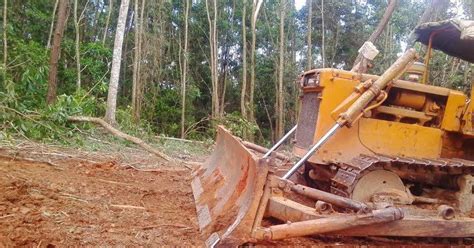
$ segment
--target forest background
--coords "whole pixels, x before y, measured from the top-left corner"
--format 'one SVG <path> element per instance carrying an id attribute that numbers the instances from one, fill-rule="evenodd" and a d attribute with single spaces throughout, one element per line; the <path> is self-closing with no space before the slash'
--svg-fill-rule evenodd
<path id="1" fill-rule="evenodd" d="M 90 128 L 89 124 L 79 124 L 68 121 L 68 117 L 77 115 L 103 117 L 111 124 L 129 133 L 142 137 L 156 134 L 198 140 L 212 139 L 216 124 L 224 124 L 237 135 L 264 145 L 272 143 L 297 122 L 299 88 L 297 77 L 303 71 L 312 68 L 329 67 L 350 70 L 356 58 L 358 49 L 377 29 L 388 9 L 394 9 L 374 43 L 380 52 L 370 73 L 375 74 L 381 73 L 408 47 L 415 46 L 423 55 L 424 46 L 413 43 L 413 29 L 421 22 L 453 18 L 474 19 L 474 0 L 304 0 L 124 0 L 34 0 L 24 1 L 2 0 L 2 41 L 0 72 L 0 139 L 11 139 L 19 136 L 28 139 L 68 143 L 81 143 L 77 133 Z M 472 64 L 435 52 L 431 63 L 430 78 L 432 84 L 468 92 L 472 79 Z M 120 35 L 124 42 L 120 46 Z"/>

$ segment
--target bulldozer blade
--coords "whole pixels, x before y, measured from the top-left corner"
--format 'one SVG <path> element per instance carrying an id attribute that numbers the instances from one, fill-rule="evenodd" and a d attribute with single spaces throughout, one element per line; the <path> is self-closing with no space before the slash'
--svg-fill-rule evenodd
<path id="1" fill-rule="evenodd" d="M 195 201 L 200 232 L 208 247 L 233 245 L 233 246 L 252 241 L 252 231 L 260 202 L 263 194 L 268 172 L 268 159 L 260 159 L 244 146 L 241 141 L 220 125 L 217 130 L 217 140 L 214 151 L 206 162 L 193 172 L 192 188 Z"/>

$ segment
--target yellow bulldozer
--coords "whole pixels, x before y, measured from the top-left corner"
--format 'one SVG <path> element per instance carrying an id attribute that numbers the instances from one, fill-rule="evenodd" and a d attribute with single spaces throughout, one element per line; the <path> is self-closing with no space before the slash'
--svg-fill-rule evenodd
<path id="1" fill-rule="evenodd" d="M 267 150 L 239 139 L 223 128 L 219 126 L 215 150 L 207 161 L 193 172 L 192 188 L 196 206 L 199 226 L 203 239 L 208 247 L 233 245 L 311 235 L 421 237 L 473 238 L 474 234 L 473 188 L 474 182 L 474 103 L 461 91 L 429 85 L 429 65 L 432 48 L 470 62 L 474 62 L 474 21 L 449 20 L 421 25 L 415 30 L 419 41 L 427 46 L 424 64 L 417 62 L 419 57 L 415 49 L 409 49 L 401 56 L 380 76 L 329 68 L 309 70 L 300 77 L 301 91 L 301 105 L 298 122 L 277 144 Z M 275 150 L 295 133 L 293 152 L 298 161 L 293 163 Z M 474 95 L 474 87 L 471 86 L 471 100 Z"/>

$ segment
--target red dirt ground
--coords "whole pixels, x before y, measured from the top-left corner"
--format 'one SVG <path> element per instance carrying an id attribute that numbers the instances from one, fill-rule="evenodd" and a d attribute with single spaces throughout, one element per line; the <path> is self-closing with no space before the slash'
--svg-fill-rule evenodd
<path id="1" fill-rule="evenodd" d="M 71 150 L 47 150 L 35 148 L 10 150 L 0 147 L 0 247 L 47 247 L 86 246 L 91 247 L 102 246 L 145 246 L 149 247 L 166 246 L 203 246 L 199 233 L 190 181 L 190 169 L 181 165 L 171 166 L 150 158 L 148 154 L 135 151 L 120 154 L 108 153 L 90 153 Z M 257 246 L 325 246 L 362 247 L 375 246 L 420 247 L 431 246 L 433 242 L 406 241 L 402 240 L 355 238 L 302 238 L 262 243 Z M 444 241 L 441 243 L 435 242 L 435 247 L 448 247 L 454 244 Z"/>
<path id="2" fill-rule="evenodd" d="M 184 246 L 201 246 L 196 219 L 191 189 L 188 183 L 189 170 L 185 168 L 171 168 L 150 172 L 138 171 L 129 167 L 125 168 L 112 161 L 95 164 L 91 164 L 72 160 L 66 161 L 56 166 L 46 163 L 38 163 L 10 157 L 0 156 L 0 246 L 26 246 L 30 247 L 73 246 L 114 246 L 118 245 L 137 246 L 177 245 Z"/>

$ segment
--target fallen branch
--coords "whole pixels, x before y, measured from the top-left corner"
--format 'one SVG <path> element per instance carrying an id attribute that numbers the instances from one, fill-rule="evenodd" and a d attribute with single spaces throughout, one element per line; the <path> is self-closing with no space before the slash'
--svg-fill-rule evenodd
<path id="1" fill-rule="evenodd" d="M 172 167 L 168 167 L 164 168 L 163 167 L 156 169 L 145 169 L 139 168 L 135 166 L 132 164 L 125 164 L 122 166 L 129 168 L 131 168 L 137 171 L 146 172 L 155 172 L 172 171 L 177 171 L 176 168 Z M 192 167 L 185 164 L 185 162 L 183 162 L 179 163 L 188 169 L 190 170 L 194 170 L 193 169 Z M 181 169 L 184 170 L 186 169 Z"/>
<path id="2" fill-rule="evenodd" d="M 97 161 L 81 158 L 79 156 L 68 154 L 63 154 L 52 152 L 38 152 L 28 151 L 27 154 L 38 155 L 46 156 L 50 156 L 63 157 L 69 159 L 73 159 L 82 161 L 93 164 L 98 164 L 99 162 Z M 47 163 L 49 163 L 48 161 Z"/>
<path id="3" fill-rule="evenodd" d="M 20 157 L 16 155 L 11 156 L 10 154 L 8 155 L 0 155 L 0 158 L 4 158 L 8 159 L 12 161 L 24 161 L 32 163 L 40 164 L 44 164 L 50 166 L 55 169 L 59 170 L 63 170 L 65 169 L 59 166 L 60 165 L 55 164 L 50 161 L 45 161 L 41 160 L 31 159 L 23 157 Z"/>
<path id="4" fill-rule="evenodd" d="M 205 142 L 193 140 L 184 139 L 171 137 L 159 136 L 155 136 L 159 139 L 161 139 L 177 141 L 188 143 L 192 143 L 205 144 Z"/>
<path id="5" fill-rule="evenodd" d="M 146 229 L 151 229 L 163 227 L 174 227 L 184 229 L 191 229 L 191 227 L 185 225 L 177 224 L 163 224 L 159 225 L 155 225 L 142 227 L 141 229 L 148 230 Z"/>
<path id="6" fill-rule="evenodd" d="M 77 196 L 70 194 L 67 193 L 63 193 L 59 196 L 74 200 L 86 203 L 88 203 L 88 201 L 80 198 Z"/>
<path id="7" fill-rule="evenodd" d="M 125 209 L 133 209 L 146 210 L 146 208 L 144 207 L 139 206 L 125 205 L 110 205 L 110 207 L 120 208 Z"/>
<path id="8" fill-rule="evenodd" d="M 167 161 L 173 160 L 171 158 L 154 148 L 142 140 L 136 137 L 126 134 L 115 128 L 102 119 L 101 118 L 81 116 L 71 116 L 67 118 L 69 121 L 78 122 L 91 122 L 102 126 L 103 127 L 112 134 L 116 136 L 124 139 L 134 143 L 141 147 L 147 151 Z"/>
<path id="9" fill-rule="evenodd" d="M 15 214 L 10 214 L 1 216 L 0 215 L 0 219 L 2 219 L 15 216 Z"/>
<path id="10" fill-rule="evenodd" d="M 121 182 L 114 181 L 101 179 L 97 179 L 98 181 L 106 183 L 115 184 L 119 185 L 130 186 L 130 184 Z"/>

